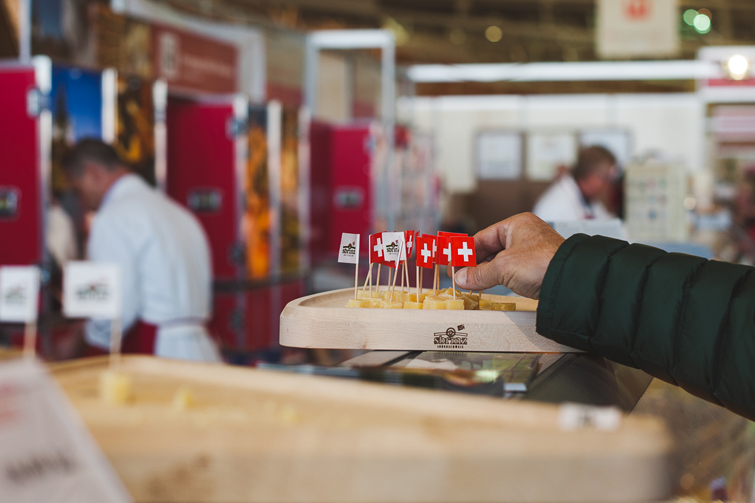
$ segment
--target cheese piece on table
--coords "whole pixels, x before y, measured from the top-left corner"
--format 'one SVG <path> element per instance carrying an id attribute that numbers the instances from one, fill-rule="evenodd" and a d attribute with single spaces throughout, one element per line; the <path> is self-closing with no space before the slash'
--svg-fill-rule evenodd
<path id="1" fill-rule="evenodd" d="M 423 305 L 423 309 L 444 310 L 446 309 L 446 304 L 445 299 L 438 296 L 427 296 L 424 300 Z"/>
<path id="2" fill-rule="evenodd" d="M 445 301 L 447 311 L 448 310 L 464 310 L 465 308 L 465 303 L 463 299 L 459 298 L 460 299 L 453 300 L 453 299 Z"/>
<path id="3" fill-rule="evenodd" d="M 405 303 L 404 301 L 403 309 L 423 309 L 423 304 L 411 301 L 406 301 Z"/>
<path id="4" fill-rule="evenodd" d="M 181 386 L 176 392 L 173 397 L 172 404 L 173 408 L 179 410 L 185 410 L 192 406 L 195 402 L 194 396 L 188 386 Z"/>
<path id="5" fill-rule="evenodd" d="M 471 296 L 468 294 L 462 294 L 462 298 L 464 302 L 464 310 L 479 310 L 479 305 L 477 301 L 476 296 Z"/>
<path id="6" fill-rule="evenodd" d="M 479 302 L 479 305 L 480 309 L 490 309 L 492 305 L 493 302 L 489 299 L 481 298 Z"/>
<path id="7" fill-rule="evenodd" d="M 495 302 L 491 304 L 491 309 L 495 311 L 516 311 L 516 303 L 499 303 Z"/>
<path id="8" fill-rule="evenodd" d="M 128 375 L 111 370 L 105 370 L 100 376 L 99 388 L 100 398 L 105 402 L 109 404 L 125 404 L 131 398 L 132 392 L 132 380 Z"/>
<path id="9" fill-rule="evenodd" d="M 423 293 L 425 292 L 421 293 L 419 298 L 418 302 L 423 303 L 425 298 L 426 298 L 431 294 L 427 293 Z"/>
<path id="10" fill-rule="evenodd" d="M 384 301 L 381 307 L 385 309 L 402 309 L 403 307 L 403 303 L 395 300 L 391 302 L 392 301 L 385 300 L 387 301 Z"/>
<path id="11" fill-rule="evenodd" d="M 348 308 L 363 308 L 368 307 L 367 301 L 366 300 L 358 299 L 349 299 L 346 306 Z"/>
<path id="12" fill-rule="evenodd" d="M 369 290 L 363 290 L 359 289 L 357 293 L 357 298 L 360 299 L 368 299 L 370 298 L 370 294 Z"/>

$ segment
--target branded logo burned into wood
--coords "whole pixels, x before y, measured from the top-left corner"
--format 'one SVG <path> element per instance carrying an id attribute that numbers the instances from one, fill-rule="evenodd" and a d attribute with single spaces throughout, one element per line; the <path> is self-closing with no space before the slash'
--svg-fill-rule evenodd
<path id="1" fill-rule="evenodd" d="M 463 324 L 456 327 L 457 328 L 451 327 L 447 328 L 444 332 L 434 332 L 434 343 L 438 349 L 463 349 L 468 343 L 468 333 L 460 332 L 466 328 Z"/>

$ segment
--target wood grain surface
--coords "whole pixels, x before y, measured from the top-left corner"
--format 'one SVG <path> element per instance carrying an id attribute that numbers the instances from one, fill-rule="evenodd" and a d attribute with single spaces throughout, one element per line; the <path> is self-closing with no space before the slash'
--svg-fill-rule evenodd
<path id="1" fill-rule="evenodd" d="M 391 309 L 344 308 L 348 299 L 353 297 L 353 289 L 343 289 L 304 297 L 290 302 L 281 313 L 280 342 L 283 346 L 310 348 L 341 349 L 472 351 L 495 352 L 581 352 L 575 349 L 559 344 L 541 336 L 536 331 L 536 317 L 537 301 L 520 297 L 508 297 L 483 294 L 483 298 L 489 298 L 495 302 L 515 302 L 518 310 L 513 312 L 495 311 L 408 310 Z M 452 343 L 442 337 L 449 331 L 461 335 Z"/>
<path id="2" fill-rule="evenodd" d="M 607 432 L 587 428 L 564 432 L 559 426 L 557 406 L 375 384 L 218 365 L 163 360 L 152 357 L 124 356 L 121 369 L 134 381 L 134 399 L 126 405 L 107 405 L 98 398 L 97 383 L 108 362 L 105 357 L 92 358 L 51 366 L 51 370 L 137 502 L 602 502 L 658 501 L 667 494 L 665 455 L 670 447 L 667 434 L 658 420 L 636 416 L 623 417 L 617 429 Z M 170 402 L 180 388 L 189 389 L 196 403 L 186 410 L 176 410 Z"/>

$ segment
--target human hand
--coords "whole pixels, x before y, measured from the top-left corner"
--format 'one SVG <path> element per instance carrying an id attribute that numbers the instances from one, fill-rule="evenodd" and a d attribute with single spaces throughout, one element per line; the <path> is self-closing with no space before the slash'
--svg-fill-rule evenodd
<path id="1" fill-rule="evenodd" d="M 511 289 L 514 293 L 538 300 L 543 279 L 549 263 L 564 240 L 554 229 L 532 213 L 522 213 L 514 216 L 493 225 L 475 235 L 475 244 L 478 266 L 465 268 L 456 272 L 455 280 L 458 287 L 473 290 L 483 290 L 499 284 Z"/>

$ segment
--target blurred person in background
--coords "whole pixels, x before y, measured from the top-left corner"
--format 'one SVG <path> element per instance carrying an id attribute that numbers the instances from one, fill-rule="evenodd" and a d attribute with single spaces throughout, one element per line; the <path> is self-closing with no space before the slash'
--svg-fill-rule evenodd
<path id="1" fill-rule="evenodd" d="M 64 156 L 62 164 L 69 182 L 86 210 L 96 211 L 90 230 L 87 251 L 88 260 L 118 264 L 121 268 L 123 285 L 123 352 L 154 354 L 161 357 L 212 362 L 221 362 L 219 353 L 205 326 L 211 312 L 212 278 L 209 245 L 200 224 L 189 212 L 146 183 L 121 161 L 113 147 L 99 140 L 87 139 L 81 141 Z M 110 323 L 92 320 L 86 326 L 85 335 L 87 342 L 97 348 L 108 349 L 110 340 Z"/>
<path id="2" fill-rule="evenodd" d="M 577 161 L 571 171 L 561 175 L 541 197 L 532 211 L 540 218 L 548 222 L 570 221 L 592 219 L 608 219 L 616 217 L 607 210 L 602 201 L 610 197 L 619 173 L 615 156 L 606 148 L 598 146 L 590 146 L 580 150 Z"/>

